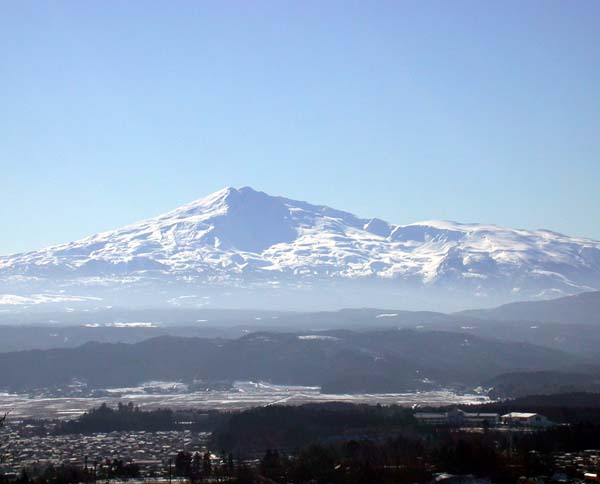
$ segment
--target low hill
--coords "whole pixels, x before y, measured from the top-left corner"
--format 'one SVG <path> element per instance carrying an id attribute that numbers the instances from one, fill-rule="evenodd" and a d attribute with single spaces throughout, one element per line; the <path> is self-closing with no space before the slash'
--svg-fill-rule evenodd
<path id="1" fill-rule="evenodd" d="M 391 392 L 431 388 L 440 385 L 475 385 L 504 373 L 528 370 L 553 370 L 583 363 L 581 359 L 563 352 L 529 344 L 486 339 L 466 334 L 440 331 L 419 331 L 406 329 L 368 332 L 334 331 L 307 333 L 255 333 L 236 339 L 183 338 L 163 336 L 132 344 L 89 343 L 76 348 L 26 351 L 0 354 L 0 387 L 12 391 L 63 386 L 74 380 L 84 381 L 92 388 L 132 386 L 150 380 L 180 381 L 207 380 L 262 380 L 282 384 L 322 386 L 325 392 Z"/>
<path id="2" fill-rule="evenodd" d="M 493 388 L 493 395 L 502 398 L 524 397 L 530 395 L 548 395 L 575 392 L 587 392 L 600 393 L 600 373 L 592 370 L 587 372 L 581 371 L 551 371 L 517 372 L 503 374 L 495 377 L 484 384 L 488 388 Z"/>
<path id="3" fill-rule="evenodd" d="M 585 292 L 577 295 L 542 301 L 531 301 L 510 303 L 491 309 L 480 309 L 463 311 L 454 315 L 463 316 L 481 319 L 512 321 L 525 321 L 548 322 L 578 324 L 600 324 L 600 290 L 591 292 Z"/>

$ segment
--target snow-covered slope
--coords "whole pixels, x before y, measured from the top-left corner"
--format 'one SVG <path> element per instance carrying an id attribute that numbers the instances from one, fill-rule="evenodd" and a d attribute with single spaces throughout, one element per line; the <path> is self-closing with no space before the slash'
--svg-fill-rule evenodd
<path id="1" fill-rule="evenodd" d="M 196 292 L 208 287 L 309 287 L 335 281 L 351 281 L 378 284 L 382 291 L 397 291 L 401 288 L 433 289 L 483 297 L 493 294 L 504 300 L 571 294 L 600 287 L 600 241 L 570 237 L 546 230 L 527 231 L 496 226 L 439 221 L 429 221 L 406 225 L 393 225 L 378 219 L 363 219 L 342 211 L 269 195 L 246 187 L 239 189 L 227 188 L 165 214 L 113 231 L 98 234 L 78 241 L 33 252 L 0 257 L 0 279 L 2 292 L 8 293 L 11 286 L 22 292 L 31 282 L 40 290 L 45 282 L 71 293 L 74 287 L 120 287 L 135 283 L 138 292 L 158 281 L 183 282 Z"/>

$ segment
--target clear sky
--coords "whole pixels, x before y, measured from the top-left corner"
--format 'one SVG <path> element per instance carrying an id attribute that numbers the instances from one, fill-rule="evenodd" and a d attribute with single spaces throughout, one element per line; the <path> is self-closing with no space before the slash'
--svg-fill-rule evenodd
<path id="1" fill-rule="evenodd" d="M 600 239 L 600 3 L 596 0 L 560 1 L 293 1 L 18 1 L 0 3 L 0 254 L 6 254 L 68 241 L 159 214 L 223 187 L 247 185 L 277 195 L 330 205 L 367 217 L 377 216 L 399 224 L 431 219 L 494 223 L 525 228 L 544 228 Z"/>

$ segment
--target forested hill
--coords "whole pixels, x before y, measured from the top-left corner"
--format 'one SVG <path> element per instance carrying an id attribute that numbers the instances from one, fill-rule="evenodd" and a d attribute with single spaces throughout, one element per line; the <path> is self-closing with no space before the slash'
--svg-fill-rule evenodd
<path id="1" fill-rule="evenodd" d="M 108 344 L 90 343 L 70 349 L 37 350 L 0 354 L 0 388 L 16 391 L 65 385 L 76 379 L 94 388 L 131 386 L 150 380 L 177 381 L 210 380 L 263 380 L 275 383 L 322 386 L 325 392 L 390 392 L 431 388 L 436 385 L 475 385 L 504 373 L 521 370 L 550 370 L 569 367 L 583 360 L 560 351 L 528 344 L 485 339 L 466 334 L 438 331 L 389 330 L 368 332 L 334 331 L 314 333 L 256 333 L 232 340 L 196 338 L 159 337 L 134 344 Z"/>

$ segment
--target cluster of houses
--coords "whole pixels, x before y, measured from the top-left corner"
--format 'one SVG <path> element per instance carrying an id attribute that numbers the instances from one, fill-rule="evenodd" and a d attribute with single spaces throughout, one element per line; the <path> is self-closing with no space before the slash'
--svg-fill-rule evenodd
<path id="1" fill-rule="evenodd" d="M 30 426 L 23 426 L 19 428 L 5 428 L 1 435 L 3 443 L 0 447 L 0 475 L 9 476 L 18 476 L 21 468 L 43 468 L 49 465 L 73 464 L 83 466 L 86 462 L 91 466 L 102 466 L 108 460 L 121 459 L 127 462 L 135 461 L 139 466 L 143 477 L 147 477 L 164 474 L 164 470 L 179 451 L 196 452 L 205 452 L 208 434 L 186 431 L 163 431 L 156 432 L 128 431 L 83 435 L 79 434 L 59 435 L 36 435 L 28 432 Z"/>
<path id="2" fill-rule="evenodd" d="M 414 415 L 418 422 L 429 425 L 440 426 L 454 426 L 459 427 L 463 426 L 478 427 L 496 427 L 503 426 L 509 428 L 546 428 L 555 425 L 544 416 L 536 413 L 517 412 L 513 412 L 503 415 L 496 413 L 467 412 L 459 409 L 454 409 L 449 411 L 436 413 L 430 412 L 416 412 Z"/>
<path id="3" fill-rule="evenodd" d="M 554 456 L 554 465 L 557 470 L 557 474 L 554 479 L 557 482 L 569 482 L 567 475 L 575 471 L 584 477 L 585 481 L 590 482 L 599 481 L 600 461 L 600 450 L 586 450 L 578 452 L 557 452 Z"/>

